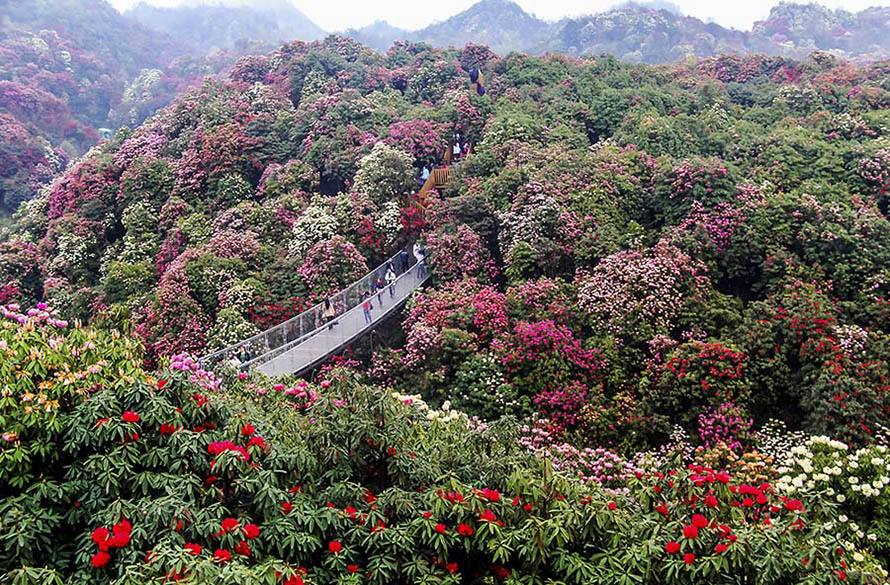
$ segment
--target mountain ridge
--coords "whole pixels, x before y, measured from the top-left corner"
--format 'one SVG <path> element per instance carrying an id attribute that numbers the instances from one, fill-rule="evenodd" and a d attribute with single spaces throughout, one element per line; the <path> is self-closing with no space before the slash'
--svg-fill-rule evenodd
<path id="1" fill-rule="evenodd" d="M 600 13 L 565 18 L 552 23 L 530 14 L 512 0 L 482 0 L 466 10 L 444 20 L 416 30 L 401 29 L 381 20 L 359 29 L 348 29 L 342 34 L 379 50 L 385 50 L 397 40 L 431 43 L 435 46 L 461 46 L 469 42 L 487 45 L 500 54 L 515 51 L 538 54 L 550 52 L 579 56 L 608 53 L 625 60 L 654 63 L 678 61 L 686 58 L 712 56 L 723 52 L 760 53 L 791 57 L 802 57 L 814 50 L 830 51 L 849 59 L 882 59 L 890 56 L 890 41 L 882 31 L 890 30 L 890 7 L 875 6 L 855 13 L 843 10 L 834 10 L 821 5 L 783 2 L 773 6 L 765 19 L 755 22 L 750 30 L 739 30 L 681 13 L 677 6 L 668 2 L 627 2 Z"/>

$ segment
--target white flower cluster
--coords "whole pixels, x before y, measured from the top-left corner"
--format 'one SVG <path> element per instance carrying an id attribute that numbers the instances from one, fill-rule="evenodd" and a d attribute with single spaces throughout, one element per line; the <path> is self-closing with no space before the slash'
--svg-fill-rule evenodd
<path id="1" fill-rule="evenodd" d="M 424 414 L 427 420 L 434 421 L 448 422 L 458 420 L 467 420 L 467 416 L 461 412 L 451 408 L 450 401 L 446 401 L 440 409 L 432 409 L 422 398 L 419 394 L 415 395 L 402 394 L 398 392 L 393 392 L 391 396 L 406 406 L 413 407 L 420 412 Z"/>
<path id="2" fill-rule="evenodd" d="M 335 217 L 328 212 L 322 200 L 316 198 L 292 226 L 292 238 L 288 245 L 289 254 L 295 258 L 302 258 L 305 254 L 314 244 L 330 238 L 339 233 L 339 225 Z"/>
<path id="3" fill-rule="evenodd" d="M 851 451 L 846 444 L 823 436 L 810 437 L 804 444 L 793 446 L 780 461 L 782 465 L 776 470 L 782 475 L 777 482 L 778 489 L 790 494 L 800 491 L 821 491 L 842 504 L 853 495 L 868 498 L 874 498 L 888 494 L 887 488 L 890 483 L 890 458 L 887 454 L 887 446 L 879 445 Z"/>
<path id="4" fill-rule="evenodd" d="M 381 212 L 374 220 L 374 227 L 381 235 L 385 236 L 385 243 L 387 246 L 392 245 L 402 228 L 401 221 L 401 210 L 398 201 L 393 200 L 383 203 Z"/>

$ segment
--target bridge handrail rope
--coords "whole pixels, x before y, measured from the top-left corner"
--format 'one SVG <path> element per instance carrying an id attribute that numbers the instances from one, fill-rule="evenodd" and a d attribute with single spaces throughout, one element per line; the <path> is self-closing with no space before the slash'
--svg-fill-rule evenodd
<path id="1" fill-rule="evenodd" d="M 285 346 L 292 347 L 310 336 L 325 325 L 324 308 L 324 299 L 304 312 L 249 338 L 216 351 L 201 358 L 200 363 L 206 368 L 236 360 L 242 364 L 252 363 L 267 354 Z M 343 289 L 327 298 L 331 303 L 338 317 L 359 306 L 362 301 L 362 293 L 375 291 L 377 279 L 385 279 L 386 270 L 391 264 L 399 279 L 418 263 L 409 246 L 401 249 L 373 270 Z M 407 255 L 407 261 L 404 266 L 400 266 L 400 256 L 404 251 Z"/>

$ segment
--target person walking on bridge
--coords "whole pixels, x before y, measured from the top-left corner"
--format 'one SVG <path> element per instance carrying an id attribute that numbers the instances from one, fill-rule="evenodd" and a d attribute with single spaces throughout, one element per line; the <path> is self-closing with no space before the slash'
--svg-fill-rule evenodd
<path id="1" fill-rule="evenodd" d="M 374 308 L 371 302 L 371 295 L 370 291 L 364 291 L 362 294 L 362 300 L 361 305 L 365 321 L 366 324 L 370 325 L 372 322 L 371 310 Z"/>
<path id="2" fill-rule="evenodd" d="M 385 275 L 385 279 L 389 289 L 390 298 L 394 298 L 394 284 L 396 280 L 396 275 L 391 262 L 389 263 Z"/>
<path id="3" fill-rule="evenodd" d="M 328 326 L 329 331 L 333 327 L 334 323 L 334 319 L 336 315 L 336 312 L 330 299 L 325 299 L 324 304 L 323 311 L 322 315 L 325 322 Z"/>

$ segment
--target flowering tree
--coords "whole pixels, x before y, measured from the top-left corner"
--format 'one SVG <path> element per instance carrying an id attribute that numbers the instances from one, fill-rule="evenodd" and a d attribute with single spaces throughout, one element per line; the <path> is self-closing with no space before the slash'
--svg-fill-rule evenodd
<path id="1" fill-rule="evenodd" d="M 364 276 L 368 271 L 368 267 L 364 259 L 355 247 L 339 235 L 317 243 L 309 249 L 298 272 L 305 282 L 311 298 L 320 299 L 339 290 Z"/>
<path id="2" fill-rule="evenodd" d="M 415 172 L 411 155 L 398 148 L 380 142 L 375 144 L 371 152 L 360 160 L 353 187 L 354 190 L 367 194 L 375 203 L 380 204 L 393 200 L 397 200 L 411 193 L 416 188 Z"/>

